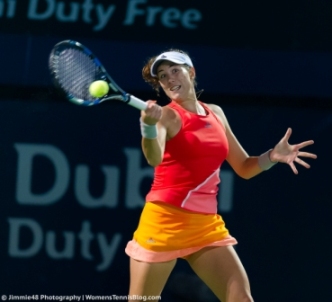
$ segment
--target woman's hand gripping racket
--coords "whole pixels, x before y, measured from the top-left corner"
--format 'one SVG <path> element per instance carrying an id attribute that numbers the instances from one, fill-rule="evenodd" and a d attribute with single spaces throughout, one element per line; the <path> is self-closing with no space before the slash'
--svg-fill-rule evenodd
<path id="1" fill-rule="evenodd" d="M 106 70 L 98 59 L 90 50 L 80 43 L 72 40 L 66 40 L 55 45 L 51 52 L 49 59 L 49 66 L 54 83 L 66 96 L 70 101 L 76 104 L 88 106 L 95 105 L 108 100 L 119 100 L 140 110 L 144 110 L 148 107 L 145 102 L 127 93 L 120 88 L 109 75 Z M 93 93 L 94 89 L 97 93 Z"/>

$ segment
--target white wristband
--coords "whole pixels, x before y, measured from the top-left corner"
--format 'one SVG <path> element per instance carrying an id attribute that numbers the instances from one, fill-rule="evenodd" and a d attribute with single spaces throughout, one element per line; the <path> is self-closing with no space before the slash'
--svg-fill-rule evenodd
<path id="1" fill-rule="evenodd" d="M 271 149 L 266 152 L 262 154 L 258 157 L 258 164 L 263 171 L 267 170 L 274 166 L 278 162 L 272 162 L 270 158 L 270 154 L 272 150 L 273 149 Z"/>
<path id="2" fill-rule="evenodd" d="M 140 125 L 141 133 L 142 137 L 149 139 L 153 139 L 157 137 L 157 129 L 156 125 L 149 125 L 144 123 L 140 117 Z"/>

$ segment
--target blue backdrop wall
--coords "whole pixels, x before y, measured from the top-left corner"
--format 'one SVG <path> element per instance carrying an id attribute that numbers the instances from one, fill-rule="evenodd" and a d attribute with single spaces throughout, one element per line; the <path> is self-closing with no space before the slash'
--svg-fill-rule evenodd
<path id="1" fill-rule="evenodd" d="M 208 103 L 215 103 L 223 107 L 235 134 L 249 154 L 258 155 L 275 145 L 289 127 L 293 127 L 292 144 L 312 138 L 316 143 L 307 149 L 319 156 L 310 170 L 299 167 L 299 175 L 295 176 L 288 166 L 280 164 L 248 181 L 238 177 L 226 163 L 222 169 L 218 211 L 224 217 L 227 226 L 240 243 L 236 247 L 249 275 L 255 302 L 331 301 L 331 248 L 328 241 L 331 236 L 332 187 L 330 183 L 332 116 L 332 89 L 330 83 L 332 65 L 331 4 L 324 1 L 280 1 L 276 4 L 258 0 L 251 2 L 239 0 L 234 2 L 157 0 L 83 0 L 69 1 L 47 0 L 0 0 L 0 123 L 2 131 L 0 138 L 1 167 L 0 172 L 0 241 L 0 295 L 76 295 L 83 299 L 84 295 L 126 295 L 129 283 L 129 263 L 123 249 L 137 226 L 145 195 L 151 184 L 153 169 L 147 165 L 140 150 L 139 111 L 123 104 L 107 103 L 91 108 L 82 108 L 66 102 L 53 90 L 48 69 L 48 57 L 53 45 L 61 40 L 74 39 L 86 44 L 101 60 L 120 86 L 142 99 L 157 98 L 141 78 L 141 68 L 149 57 L 171 47 L 181 48 L 191 54 L 197 73 L 198 89 L 204 89 L 201 100 Z M 163 293 L 162 301 L 215 301 L 214 297 L 194 275 L 184 261 L 179 261 Z M 166 104 L 162 96 L 157 102 Z"/>
<path id="2" fill-rule="evenodd" d="M 1 245 L 0 249 L 2 272 L 0 292 L 4 294 L 57 294 L 125 295 L 128 287 L 128 259 L 123 250 L 137 225 L 145 194 L 149 188 L 153 171 L 146 163 L 140 151 L 140 138 L 138 122 L 139 112 L 122 104 L 105 104 L 91 108 L 84 108 L 62 102 L 46 102 L 11 100 L 0 101 L 2 161 L 0 190 L 2 202 L 1 213 Z M 279 301 L 281 295 L 284 301 L 328 300 L 332 298 L 329 290 L 331 249 L 327 241 L 331 234 L 330 210 L 332 194 L 329 175 L 332 121 L 331 113 L 320 110 L 269 108 L 254 106 L 225 105 L 224 110 L 237 137 L 248 152 L 257 155 L 271 147 L 283 136 L 288 126 L 293 128 L 292 144 L 311 138 L 317 142 L 307 150 L 319 154 L 310 171 L 300 167 L 296 177 L 288 166 L 280 164 L 251 180 L 244 180 L 235 175 L 225 163 L 221 176 L 222 180 L 219 197 L 219 212 L 223 215 L 229 230 L 240 241 L 236 248 L 242 259 L 250 277 L 254 295 L 257 301 Z M 194 277 L 184 262 L 179 263 L 170 280 L 180 278 L 183 285 Z M 165 301 L 175 301 L 174 294 L 181 295 L 180 290 L 169 284 L 165 291 Z"/>

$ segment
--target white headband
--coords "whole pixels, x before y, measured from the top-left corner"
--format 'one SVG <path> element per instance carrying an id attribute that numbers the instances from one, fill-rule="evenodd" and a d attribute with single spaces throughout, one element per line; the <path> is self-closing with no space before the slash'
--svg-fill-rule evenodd
<path id="1" fill-rule="evenodd" d="M 157 69 L 161 61 L 167 60 L 168 61 L 178 64 L 185 64 L 191 67 L 193 67 L 193 64 L 190 58 L 186 54 L 174 51 L 169 51 L 171 52 L 165 52 L 161 54 L 156 58 L 154 62 L 151 66 L 150 70 L 150 74 L 153 76 L 157 76 Z"/>

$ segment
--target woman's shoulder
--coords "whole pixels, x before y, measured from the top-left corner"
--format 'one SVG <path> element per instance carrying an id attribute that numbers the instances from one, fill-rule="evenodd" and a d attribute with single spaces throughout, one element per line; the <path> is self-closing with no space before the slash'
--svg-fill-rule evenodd
<path id="1" fill-rule="evenodd" d="M 167 130 L 167 139 L 169 139 L 175 136 L 178 132 L 181 127 L 181 118 L 178 112 L 169 106 L 166 106 L 162 107 L 162 115 L 161 119 L 159 123 Z"/>
<path id="2" fill-rule="evenodd" d="M 163 114 L 167 115 L 172 116 L 176 115 L 177 111 L 171 106 L 170 105 L 170 104 L 166 105 L 162 107 Z"/>
<path id="3" fill-rule="evenodd" d="M 221 107 L 215 104 L 210 104 L 204 103 L 221 121 L 223 125 L 227 128 L 228 126 L 228 122 L 223 110 Z"/>
<path id="4" fill-rule="evenodd" d="M 167 124 L 175 120 L 180 119 L 180 115 L 179 114 L 175 109 L 170 106 L 167 105 L 162 107 L 162 121 Z"/>
<path id="5" fill-rule="evenodd" d="M 215 104 L 207 103 L 202 103 L 205 105 L 216 114 L 218 115 L 221 114 L 223 115 L 224 114 L 222 108 L 219 106 Z"/>

